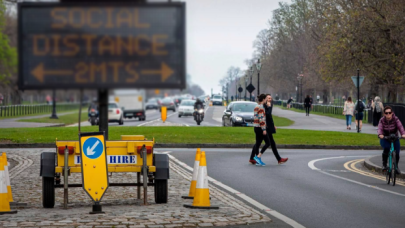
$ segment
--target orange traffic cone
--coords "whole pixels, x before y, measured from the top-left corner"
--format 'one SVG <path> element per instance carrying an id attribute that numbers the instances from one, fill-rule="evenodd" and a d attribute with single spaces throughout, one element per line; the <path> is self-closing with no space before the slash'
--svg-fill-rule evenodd
<path id="1" fill-rule="evenodd" d="M 183 199 L 194 199 L 195 195 L 196 188 L 197 182 L 198 172 L 200 163 L 200 159 L 201 155 L 200 148 L 198 148 L 196 152 L 195 161 L 194 165 L 192 178 L 189 191 L 189 195 L 187 196 L 182 196 Z"/>
<path id="2" fill-rule="evenodd" d="M 182 205 L 187 208 L 200 209 L 219 209 L 219 207 L 217 206 L 211 206 L 210 202 L 210 198 L 208 184 L 207 168 L 206 163 L 206 156 L 204 150 L 201 154 L 200 163 L 198 174 L 196 189 L 195 196 L 192 205 Z"/>
<path id="3" fill-rule="evenodd" d="M 17 213 L 17 211 L 11 211 L 10 208 L 9 199 L 7 191 L 6 179 L 4 165 L 7 161 L 4 161 L 4 157 L 2 156 L 0 156 L 0 215 L 3 214 Z"/>
<path id="4" fill-rule="evenodd" d="M 9 202 L 14 202 L 13 199 L 11 187 L 10 183 L 10 179 L 8 167 L 8 162 L 6 153 L 3 152 L 2 157 L 3 155 L 3 158 L 5 174 L 7 189 L 9 200 Z"/>

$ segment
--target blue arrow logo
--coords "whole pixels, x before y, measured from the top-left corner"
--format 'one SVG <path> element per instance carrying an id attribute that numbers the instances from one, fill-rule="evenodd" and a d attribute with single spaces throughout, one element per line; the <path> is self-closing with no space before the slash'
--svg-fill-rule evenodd
<path id="1" fill-rule="evenodd" d="M 83 151 L 86 157 L 90 158 L 91 159 L 96 159 L 101 156 L 102 152 L 103 154 L 104 148 L 102 143 L 98 138 L 92 137 L 86 140 L 83 145 Z"/>

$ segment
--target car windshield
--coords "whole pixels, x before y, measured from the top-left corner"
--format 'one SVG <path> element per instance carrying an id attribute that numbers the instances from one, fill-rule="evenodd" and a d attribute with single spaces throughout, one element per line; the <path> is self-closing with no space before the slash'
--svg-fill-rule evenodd
<path id="1" fill-rule="evenodd" d="M 196 102 L 192 101 L 182 101 L 181 104 L 181 106 L 194 106 L 194 103 Z"/>
<path id="2" fill-rule="evenodd" d="M 149 99 L 147 103 L 157 103 L 157 99 L 156 98 L 153 98 Z"/>
<path id="3" fill-rule="evenodd" d="M 214 96 L 213 99 L 222 99 L 222 97 L 220 96 Z"/>
<path id="4" fill-rule="evenodd" d="M 255 103 L 240 103 L 238 104 L 234 104 L 232 108 L 232 111 L 237 112 L 254 112 L 254 109 L 256 105 Z"/>
<path id="5" fill-rule="evenodd" d="M 116 108 L 118 108 L 117 104 L 113 103 L 110 103 L 108 106 L 109 109 Z"/>
<path id="6" fill-rule="evenodd" d="M 172 102 L 174 101 L 170 98 L 165 98 L 165 100 L 164 98 L 162 102 L 167 103 Z"/>

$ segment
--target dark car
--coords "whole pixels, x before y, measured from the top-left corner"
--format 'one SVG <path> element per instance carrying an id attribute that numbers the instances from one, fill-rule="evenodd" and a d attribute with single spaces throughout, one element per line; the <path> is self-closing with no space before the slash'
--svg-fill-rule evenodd
<path id="1" fill-rule="evenodd" d="M 145 108 L 146 110 L 151 109 L 157 109 L 155 110 L 159 109 L 159 107 L 158 100 L 154 98 L 150 99 L 149 99 L 145 106 Z"/>
<path id="2" fill-rule="evenodd" d="M 162 106 L 167 107 L 167 110 L 173 110 L 171 111 L 176 112 L 176 106 L 174 100 L 171 98 L 163 98 L 165 99 L 161 100 L 160 109 L 161 112 L 161 108 Z"/>
<path id="3" fill-rule="evenodd" d="M 257 104 L 255 102 L 243 101 L 234 101 L 236 102 L 231 102 L 227 107 L 223 114 L 222 121 L 222 125 L 225 126 L 253 126 L 254 116 L 254 109 Z"/>

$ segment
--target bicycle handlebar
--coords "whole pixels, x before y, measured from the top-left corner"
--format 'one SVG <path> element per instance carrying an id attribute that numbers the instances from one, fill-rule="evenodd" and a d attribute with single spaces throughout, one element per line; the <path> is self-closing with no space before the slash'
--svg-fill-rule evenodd
<path id="1" fill-rule="evenodd" d="M 394 141 L 398 139 L 401 139 L 401 136 L 398 136 L 394 134 L 389 135 L 391 136 L 384 136 L 384 140 L 385 139 L 389 141 Z"/>

